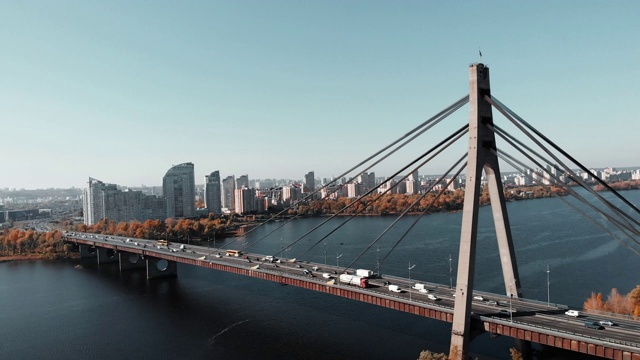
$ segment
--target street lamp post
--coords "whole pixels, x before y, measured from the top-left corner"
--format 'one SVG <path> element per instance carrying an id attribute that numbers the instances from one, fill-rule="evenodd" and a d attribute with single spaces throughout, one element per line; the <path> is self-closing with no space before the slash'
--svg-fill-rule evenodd
<path id="1" fill-rule="evenodd" d="M 337 251 L 336 254 L 337 267 L 339 271 L 339 258 L 342 257 L 343 254 L 339 254 L 339 256 Z"/>
<path id="2" fill-rule="evenodd" d="M 452 289 L 452 258 L 450 253 L 449 258 L 449 265 L 450 281 L 450 289 Z"/>
<path id="3" fill-rule="evenodd" d="M 510 322 L 514 321 L 512 319 L 513 310 L 512 307 L 512 302 L 513 294 L 510 290 L 509 292 L 509 297 L 510 301 L 509 302 L 509 306 Z M 507 287 L 510 288 L 510 286 L 515 283 L 516 283 L 517 280 L 512 281 Z"/>
<path id="4" fill-rule="evenodd" d="M 325 266 L 327 266 L 327 250 L 326 245 L 327 245 L 325 241 L 324 243 L 324 258 Z"/>
<path id="5" fill-rule="evenodd" d="M 547 304 L 548 302 L 547 306 L 550 307 L 550 274 L 549 265 L 547 265 L 547 291 L 548 295 L 547 297 L 548 299 Z"/>
<path id="6" fill-rule="evenodd" d="M 377 246 L 377 266 L 378 272 L 377 276 L 380 277 L 380 270 L 379 253 L 379 246 Z"/>
<path id="7" fill-rule="evenodd" d="M 408 267 L 409 273 L 409 293 L 410 301 L 412 301 L 412 290 L 411 292 L 412 287 L 411 282 L 411 269 L 413 269 L 416 265 L 417 264 L 412 265 L 409 261 L 409 269 Z"/>
<path id="8" fill-rule="evenodd" d="M 510 317 L 510 322 L 512 322 L 512 312 L 513 314 L 512 307 L 512 300 L 513 294 L 510 293 L 509 295 L 510 301 L 510 311 L 509 309 Z"/>

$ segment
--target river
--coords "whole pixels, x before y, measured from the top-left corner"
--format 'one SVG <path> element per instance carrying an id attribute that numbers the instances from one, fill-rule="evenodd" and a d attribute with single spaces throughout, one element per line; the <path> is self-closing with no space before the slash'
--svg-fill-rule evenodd
<path id="1" fill-rule="evenodd" d="M 328 295 L 251 278 L 183 265 L 178 266 L 178 277 L 147 281 L 143 271 L 119 273 L 115 264 L 97 266 L 93 260 L 63 260 L 59 261 L 24 261 L 0 263 L 0 359 L 416 359 L 421 351 L 448 352 L 450 324 Z M 616 286 L 624 295 L 639 284 L 640 264 L 638 256 L 556 198 L 509 202 L 508 207 L 524 297 L 580 307 L 592 291 L 607 293 Z M 417 216 L 400 221 L 351 267 L 373 269 L 381 259 L 381 273 L 407 277 L 409 264 L 416 265 L 411 271 L 411 279 L 448 284 L 455 281 L 461 213 L 424 216 L 385 260 L 387 254 Z M 263 226 L 228 248 L 240 248 L 243 241 L 251 252 L 271 254 L 287 249 L 281 256 L 302 258 L 322 263 L 327 262 L 344 266 L 350 263 L 394 221 L 396 217 L 360 217 L 352 220 L 325 240 L 321 238 L 347 218 L 333 219 L 318 230 L 292 244 L 325 218 L 300 219 L 289 223 L 274 223 Z M 477 290 L 504 293 L 490 208 L 481 208 L 475 284 Z M 502 337 L 492 339 L 484 335 L 472 342 L 471 353 L 480 359 L 506 359 L 512 340 Z M 635 204 L 640 204 L 640 189 L 621 193 Z M 262 240 L 257 240 L 277 227 L 282 228 Z"/>

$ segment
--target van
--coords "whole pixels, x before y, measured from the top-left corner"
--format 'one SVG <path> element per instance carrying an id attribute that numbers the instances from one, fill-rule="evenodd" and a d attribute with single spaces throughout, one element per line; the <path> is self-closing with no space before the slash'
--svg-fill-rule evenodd
<path id="1" fill-rule="evenodd" d="M 420 283 L 417 283 L 412 286 L 412 289 L 419 290 L 426 289 L 426 286 L 425 285 Z"/>
<path id="2" fill-rule="evenodd" d="M 576 317 L 576 318 L 580 316 L 579 311 L 575 310 L 569 310 L 565 312 L 565 315 L 569 316 Z"/>
<path id="3" fill-rule="evenodd" d="M 402 291 L 399 287 L 398 285 L 389 285 L 388 289 L 393 292 L 397 292 L 398 293 L 402 292 Z"/>

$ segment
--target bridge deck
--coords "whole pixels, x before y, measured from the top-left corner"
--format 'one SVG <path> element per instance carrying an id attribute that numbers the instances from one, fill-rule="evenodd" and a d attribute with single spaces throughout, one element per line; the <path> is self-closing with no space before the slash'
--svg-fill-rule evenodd
<path id="1" fill-rule="evenodd" d="M 453 292 L 449 287 L 441 284 L 427 283 L 428 293 L 412 290 L 408 279 L 386 275 L 382 278 L 370 278 L 370 287 L 362 288 L 330 281 L 322 277 L 322 273 L 330 273 L 333 278 L 341 269 L 331 266 L 303 261 L 272 263 L 263 260 L 265 255 L 247 253 L 240 257 L 224 256 L 225 250 L 190 245 L 184 251 L 179 248 L 180 243 L 158 248 L 156 240 L 133 239 L 129 242 L 123 237 L 76 233 L 66 235 L 66 240 L 74 243 L 111 249 L 117 252 L 135 253 L 141 255 L 248 276 L 326 293 L 452 323 L 454 301 Z M 574 318 L 563 315 L 567 307 L 521 299 L 510 299 L 503 295 L 484 293 L 473 293 L 483 299 L 474 302 L 472 312 L 474 321 L 479 329 L 495 334 L 502 335 L 611 359 L 629 359 L 640 360 L 640 322 L 601 316 L 594 317 L 589 315 Z M 601 330 L 585 328 L 584 322 L 605 319 L 615 322 L 616 326 Z M 391 282 L 403 290 L 399 293 L 391 292 L 384 282 Z M 438 300 L 429 300 L 428 294 L 436 296 Z"/>

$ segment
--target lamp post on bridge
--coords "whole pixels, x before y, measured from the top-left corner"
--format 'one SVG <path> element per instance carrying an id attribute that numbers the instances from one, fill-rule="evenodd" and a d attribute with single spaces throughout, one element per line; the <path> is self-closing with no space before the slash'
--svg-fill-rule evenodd
<path id="1" fill-rule="evenodd" d="M 409 269 L 408 267 L 409 273 L 409 291 L 410 303 L 412 300 L 412 293 L 411 288 L 412 290 L 411 279 L 411 269 L 413 269 L 416 265 L 417 264 L 411 265 L 411 263 L 409 260 Z"/>
<path id="2" fill-rule="evenodd" d="M 513 312 L 512 305 L 512 301 L 513 295 L 510 291 L 509 294 L 509 307 L 510 321 L 511 323 L 513 321 L 512 316 Z M 517 280 L 512 281 L 514 282 L 508 283 L 510 284 L 506 287 L 510 287 L 513 284 L 517 282 Z"/>
<path id="3" fill-rule="evenodd" d="M 326 242 L 324 242 L 324 258 L 325 266 L 327 266 L 327 250 L 326 246 L 327 246 Z"/>
<path id="4" fill-rule="evenodd" d="M 377 246 L 377 266 L 378 272 L 377 276 L 380 277 L 380 269 L 379 252 L 379 246 Z"/>
<path id="5" fill-rule="evenodd" d="M 548 301 L 547 302 L 547 306 L 550 307 L 550 274 L 549 265 L 547 265 L 547 289 L 548 297 L 547 295 Z"/>
<path id="6" fill-rule="evenodd" d="M 450 253 L 449 258 L 449 269 L 450 285 L 450 289 L 452 289 L 452 258 Z"/>
<path id="7" fill-rule="evenodd" d="M 337 267 L 339 270 L 339 258 L 343 256 L 343 254 L 339 254 L 339 256 L 337 251 L 336 254 Z"/>

